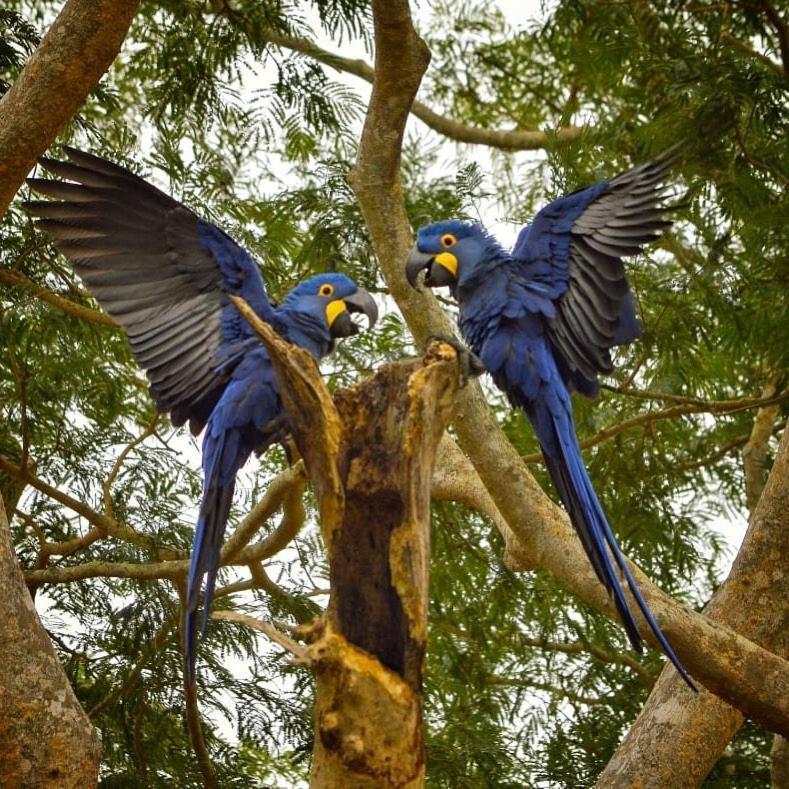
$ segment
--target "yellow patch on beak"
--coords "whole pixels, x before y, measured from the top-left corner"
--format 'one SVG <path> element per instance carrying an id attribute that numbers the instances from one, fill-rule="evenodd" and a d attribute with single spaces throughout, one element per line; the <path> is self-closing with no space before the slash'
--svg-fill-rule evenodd
<path id="1" fill-rule="evenodd" d="M 341 298 L 328 303 L 326 307 L 326 315 L 329 327 L 330 327 L 339 315 L 348 310 L 345 303 Z"/>
<path id="2" fill-rule="evenodd" d="M 458 262 L 456 256 L 449 252 L 442 252 L 434 257 L 434 262 L 437 263 L 449 271 L 456 280 L 458 276 Z"/>

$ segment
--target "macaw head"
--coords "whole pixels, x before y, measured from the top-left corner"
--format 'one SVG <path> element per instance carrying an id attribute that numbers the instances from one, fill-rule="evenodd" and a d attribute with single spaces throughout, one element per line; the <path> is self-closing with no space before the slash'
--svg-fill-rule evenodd
<path id="1" fill-rule="evenodd" d="M 449 220 L 437 222 L 423 227 L 417 232 L 416 243 L 410 254 L 406 264 L 406 276 L 412 287 L 417 287 L 417 277 L 420 271 L 425 270 L 424 284 L 429 287 L 449 286 L 453 293 L 456 287 L 471 283 L 494 263 L 501 252 L 499 245 L 479 223 L 464 222 L 459 220 Z"/>
<path id="2" fill-rule="evenodd" d="M 370 294 L 345 275 L 337 273 L 327 273 L 313 276 L 301 282 L 288 293 L 281 305 L 280 310 L 307 318 L 310 327 L 316 331 L 325 332 L 330 339 L 352 336 L 359 332 L 360 328 L 351 318 L 352 313 L 362 313 L 368 317 L 368 329 L 374 325 L 378 317 L 378 309 L 376 303 Z"/>

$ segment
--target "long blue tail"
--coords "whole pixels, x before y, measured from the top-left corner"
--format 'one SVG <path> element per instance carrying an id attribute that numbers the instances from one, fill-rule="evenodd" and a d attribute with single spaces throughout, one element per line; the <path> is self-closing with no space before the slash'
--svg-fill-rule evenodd
<path id="1" fill-rule="evenodd" d="M 527 413 L 539 439 L 550 475 L 597 575 L 611 595 L 632 645 L 640 653 L 642 640 L 617 575 L 616 567 L 621 571 L 640 610 L 666 655 L 687 684 L 696 692 L 697 687 L 675 654 L 647 605 L 630 571 L 600 504 L 586 470 L 577 440 L 571 413 L 563 407 L 551 409 L 545 402 L 527 409 Z"/>
<path id="2" fill-rule="evenodd" d="M 201 634 L 205 633 L 217 576 L 221 548 L 233 498 L 238 447 L 238 437 L 229 432 L 220 435 L 216 441 L 207 440 L 204 449 L 204 466 L 205 480 L 202 500 L 194 538 L 188 577 L 184 625 L 185 639 L 185 658 L 189 683 L 194 681 L 196 653 L 195 649 L 197 632 L 196 615 L 205 578 Z"/>

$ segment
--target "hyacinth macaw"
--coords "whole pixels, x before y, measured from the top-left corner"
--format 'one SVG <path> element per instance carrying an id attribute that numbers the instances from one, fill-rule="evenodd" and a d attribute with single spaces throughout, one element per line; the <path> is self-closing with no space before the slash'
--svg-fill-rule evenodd
<path id="1" fill-rule="evenodd" d="M 226 294 L 242 296 L 262 320 L 269 322 L 283 338 L 308 350 L 318 361 L 332 350 L 335 339 L 356 334 L 359 330 L 349 313 L 365 313 L 371 327 L 377 319 L 377 306 L 371 295 L 343 274 L 331 273 L 313 276 L 291 289 L 279 307 L 269 302 L 261 274 L 252 256 L 221 230 L 125 168 L 80 151 L 66 148 L 70 162 L 41 159 L 41 166 L 65 181 L 32 178 L 27 181 L 34 190 L 57 200 L 27 202 L 24 207 L 38 219 L 36 225 L 50 233 L 96 300 L 125 330 L 135 357 L 148 376 L 151 394 L 160 412 L 169 412 L 174 426 L 188 422 L 194 436 L 206 428 L 203 443 L 204 486 L 191 555 L 185 610 L 185 657 L 190 681 L 194 678 L 196 611 L 204 585 L 203 631 L 212 599 L 224 533 L 232 501 L 236 475 L 253 451 L 260 454 L 283 435 L 284 414 L 269 355 Z"/>
<path id="2" fill-rule="evenodd" d="M 537 214 L 532 224 L 523 228 L 511 252 L 506 251 L 481 225 L 454 220 L 437 222 L 421 228 L 406 265 L 406 277 L 416 287 L 418 273 L 426 269 L 425 284 L 430 287 L 448 286 L 459 305 L 458 323 L 464 338 L 513 406 L 523 409 L 536 434 L 550 475 L 598 578 L 611 595 L 634 649 L 641 651 L 641 637 L 617 576 L 617 566 L 658 642 L 686 682 L 696 688 L 650 612 L 624 559 L 586 471 L 575 432 L 570 394 L 575 390 L 591 398 L 599 392 L 598 375 L 613 370 L 609 349 L 632 342 L 641 332 L 621 257 L 635 255 L 672 223 L 667 218 L 669 207 L 663 203 L 664 177 L 676 157 L 670 152 L 653 161 L 554 201 Z"/>

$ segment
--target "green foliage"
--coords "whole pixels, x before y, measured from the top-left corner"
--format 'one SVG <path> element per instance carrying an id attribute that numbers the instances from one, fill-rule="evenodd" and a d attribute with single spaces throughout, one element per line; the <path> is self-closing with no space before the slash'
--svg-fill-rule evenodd
<path id="1" fill-rule="evenodd" d="M 413 226 L 447 216 L 508 221 L 515 230 L 552 196 L 609 175 L 682 139 L 677 223 L 665 243 L 630 266 L 644 326 L 643 338 L 619 352 L 612 384 L 595 403 L 577 400 L 577 423 L 582 439 L 651 411 L 653 418 L 598 442 L 584 456 L 623 547 L 666 591 L 700 608 L 720 582 L 722 558 L 731 551 L 715 524 L 743 515 L 743 472 L 738 453 L 752 427 L 753 410 L 656 418 L 676 397 L 710 400 L 757 397 L 771 381 L 784 386 L 789 340 L 787 84 L 768 63 L 732 42 L 740 42 L 781 65 L 776 34 L 756 5 L 737 5 L 720 15 L 698 3 L 598 3 L 563 0 L 527 28 L 514 31 L 490 3 L 436 3 L 422 12 L 434 59 L 421 98 L 454 120 L 488 127 L 543 128 L 589 124 L 578 142 L 527 156 L 453 147 L 420 129 L 406 138 L 402 180 Z M 144 2 L 120 58 L 62 139 L 128 164 L 227 229 L 259 258 L 271 297 L 278 300 L 296 281 L 317 271 L 340 270 L 385 295 L 362 217 L 347 183 L 365 104 L 332 70 L 268 42 L 275 35 L 329 38 L 338 53 L 351 41 L 370 44 L 369 6 L 365 0 Z M 590 786 L 635 717 L 663 660 L 655 652 L 633 655 L 620 628 L 582 605 L 547 574 L 509 572 L 501 540 L 491 524 L 457 505 L 435 506 L 430 645 L 425 682 L 430 785 L 445 787 Z M 48 560 L 50 567 L 139 565 L 188 554 L 200 488 L 197 441 L 154 417 L 146 386 L 119 331 L 70 315 L 37 298 L 29 288 L 4 286 L 0 298 L 0 456 L 31 468 L 38 479 L 134 530 L 133 538 L 110 535 Z M 140 580 L 98 574 L 95 578 L 39 586 L 36 599 L 79 697 L 100 728 L 104 745 L 103 786 L 200 786 L 201 776 L 185 729 L 178 628 L 179 589 L 166 579 Z M 221 786 L 303 786 L 312 742 L 312 679 L 268 640 L 233 622 L 212 621 L 200 650 L 198 693 Z M 268 579 L 217 597 L 217 607 L 293 624 L 307 622 L 325 605 L 328 579 L 312 500 L 307 500 L 307 525 L 294 542 L 264 565 Z M 28 571 L 45 565 L 39 547 L 85 536 L 93 524 L 52 496 L 0 473 L 20 560 Z M 95 307 L 66 263 L 13 205 L 0 227 L 0 266 L 83 307 Z M 326 367 L 331 388 L 349 384 L 384 362 L 413 352 L 401 319 L 386 298 L 387 312 L 374 335 L 363 334 L 342 345 Z M 0 14 L 0 92 L 6 89 L 60 6 L 49 0 L 12 0 Z M 770 738 L 748 724 L 708 780 L 709 787 L 763 787 Z M 273 451 L 243 474 L 231 519 L 234 527 L 261 497 L 286 460 Z M 538 450 L 529 426 L 491 389 L 489 398 L 514 446 L 526 456 Z M 222 570 L 219 587 L 250 580 L 247 567 Z M 643 399 L 620 392 L 631 387 L 659 394 Z M 550 490 L 543 467 L 534 459 L 534 474 Z"/>

